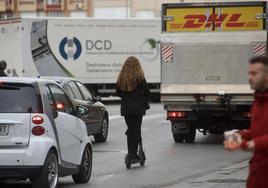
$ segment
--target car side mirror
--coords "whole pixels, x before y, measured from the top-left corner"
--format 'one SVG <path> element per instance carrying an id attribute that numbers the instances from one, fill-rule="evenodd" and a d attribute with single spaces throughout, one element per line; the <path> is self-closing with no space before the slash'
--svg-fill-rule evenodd
<path id="1" fill-rule="evenodd" d="M 96 101 L 99 102 L 101 101 L 101 96 L 96 96 Z"/>
<path id="2" fill-rule="evenodd" d="M 52 113 L 55 120 L 58 116 L 58 112 L 57 109 L 53 108 L 52 111 Z"/>
<path id="3" fill-rule="evenodd" d="M 78 106 L 77 107 L 77 114 L 80 116 L 88 114 L 88 109 L 85 107 L 80 105 Z"/>

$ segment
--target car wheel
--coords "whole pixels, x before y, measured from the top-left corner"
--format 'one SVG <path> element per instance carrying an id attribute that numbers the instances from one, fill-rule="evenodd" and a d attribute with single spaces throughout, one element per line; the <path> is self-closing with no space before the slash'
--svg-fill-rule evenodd
<path id="1" fill-rule="evenodd" d="M 72 176 L 73 179 L 76 184 L 81 184 L 88 183 L 90 179 L 92 171 L 92 153 L 89 147 L 86 147 L 83 153 L 82 159 L 80 167 L 80 170 L 78 174 Z"/>
<path id="2" fill-rule="evenodd" d="M 35 178 L 31 178 L 33 188 L 56 188 L 58 183 L 58 176 L 59 178 L 58 171 L 59 173 L 58 164 L 58 159 L 55 151 L 51 150 L 47 156 L 45 163 L 40 176 Z"/>
<path id="3" fill-rule="evenodd" d="M 109 117 L 105 116 L 102 122 L 101 133 L 97 135 L 94 136 L 96 142 L 105 142 L 107 141 L 108 133 L 109 125 L 108 118 Z"/>

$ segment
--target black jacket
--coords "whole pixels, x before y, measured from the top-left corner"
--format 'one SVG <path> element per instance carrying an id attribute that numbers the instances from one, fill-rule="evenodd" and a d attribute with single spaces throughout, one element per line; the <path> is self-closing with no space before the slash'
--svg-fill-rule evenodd
<path id="1" fill-rule="evenodd" d="M 8 75 L 2 70 L 0 70 L 0 77 L 7 77 Z"/>
<path id="2" fill-rule="evenodd" d="M 121 114 L 122 116 L 137 115 L 145 115 L 146 109 L 146 101 L 148 101 L 150 96 L 150 91 L 148 87 L 145 79 L 141 81 L 133 91 L 122 91 L 117 84 L 116 95 L 120 97 L 121 97 Z"/>

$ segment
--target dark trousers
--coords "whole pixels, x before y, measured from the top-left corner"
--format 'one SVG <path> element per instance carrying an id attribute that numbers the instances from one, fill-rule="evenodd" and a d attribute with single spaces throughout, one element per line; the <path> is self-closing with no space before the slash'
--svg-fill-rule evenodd
<path id="1" fill-rule="evenodd" d="M 126 132 L 127 137 L 128 153 L 136 155 L 137 154 L 138 146 L 139 142 L 141 142 L 141 128 L 143 115 L 134 115 L 132 116 L 125 116 L 125 121 L 127 125 L 128 128 Z"/>

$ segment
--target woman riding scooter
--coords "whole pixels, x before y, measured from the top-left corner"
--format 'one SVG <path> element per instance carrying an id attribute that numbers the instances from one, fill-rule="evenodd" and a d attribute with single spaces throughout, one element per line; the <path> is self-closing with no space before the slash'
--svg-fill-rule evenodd
<path id="1" fill-rule="evenodd" d="M 132 56 L 127 58 L 119 75 L 117 81 L 117 86 L 116 95 L 121 97 L 121 115 L 124 116 L 127 127 L 126 136 L 127 134 L 127 139 L 128 153 L 125 158 L 127 164 L 133 164 L 138 162 L 141 160 L 141 156 L 137 153 L 139 144 L 141 147 L 141 128 L 143 116 L 144 116 L 146 111 L 149 107 L 148 101 L 150 94 L 144 75 L 144 72 L 140 64 L 139 60 L 135 57 Z M 144 158 L 145 161 L 145 155 Z"/>

